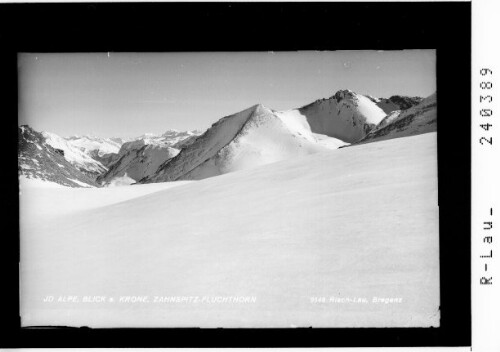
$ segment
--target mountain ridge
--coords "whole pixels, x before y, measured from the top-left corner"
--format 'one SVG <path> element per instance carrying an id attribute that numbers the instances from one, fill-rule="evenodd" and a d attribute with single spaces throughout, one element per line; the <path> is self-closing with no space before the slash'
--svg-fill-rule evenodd
<path id="1" fill-rule="evenodd" d="M 277 111 L 266 107 L 262 104 L 256 104 L 232 115 L 225 116 L 216 122 L 192 144 L 179 152 L 176 156 L 164 162 L 153 175 L 141 179 L 137 183 L 165 182 L 181 180 L 200 179 L 238 170 L 247 167 L 253 167 L 280 160 L 285 157 L 318 151 L 327 146 L 332 149 L 361 140 L 388 115 L 378 106 L 375 100 L 347 89 L 338 91 L 329 98 L 321 99 L 296 109 Z M 245 131 L 250 131 L 249 126 L 254 126 L 255 130 L 260 128 L 260 135 L 254 134 L 255 144 L 247 143 L 246 150 L 242 145 L 249 140 L 242 137 Z M 397 98 L 387 99 L 395 108 L 397 103 L 409 105 L 417 103 L 420 98 Z M 267 116 L 268 120 L 262 123 L 269 125 L 266 131 L 259 123 L 253 124 L 260 116 Z M 281 147 L 272 142 L 280 139 L 283 145 L 288 145 L 289 150 L 277 150 Z M 258 148 L 257 144 L 266 145 L 269 150 L 273 150 L 276 154 Z M 284 136 L 288 132 L 298 143 L 291 142 Z M 218 139 L 219 131 L 228 125 L 228 130 Z M 267 134 L 273 127 L 276 135 Z M 242 161 L 241 155 L 246 155 L 247 161 Z M 209 141 L 214 138 L 218 140 L 216 144 Z"/>
<path id="2" fill-rule="evenodd" d="M 70 187 L 96 187 L 97 185 L 94 180 L 71 163 L 64 157 L 64 151 L 56 148 L 47 143 L 43 134 L 33 130 L 29 125 L 21 125 L 18 129 L 18 175 L 28 178 L 33 178 L 55 183 Z"/>
<path id="3" fill-rule="evenodd" d="M 204 132 L 169 129 L 160 134 L 147 133 L 135 138 L 105 138 L 87 135 L 81 136 L 60 137 L 50 132 L 43 132 L 48 144 L 63 150 L 63 156 L 78 170 L 93 179 L 92 185 L 102 186 L 198 179 L 206 178 L 320 151 L 336 149 L 351 144 L 359 144 L 375 141 L 381 138 L 394 138 L 410 125 L 421 120 L 408 117 L 419 106 L 427 99 L 394 95 L 388 98 L 379 98 L 360 94 L 348 89 L 342 89 L 328 98 L 318 99 L 311 103 L 292 110 L 276 111 L 259 103 L 231 115 L 225 116 L 215 122 Z M 429 127 L 414 130 L 410 135 L 433 130 L 433 119 L 429 118 Z"/>

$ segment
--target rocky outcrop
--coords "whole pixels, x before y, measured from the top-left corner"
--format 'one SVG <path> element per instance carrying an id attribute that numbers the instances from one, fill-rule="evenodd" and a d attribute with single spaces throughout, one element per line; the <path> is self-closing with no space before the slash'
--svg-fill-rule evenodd
<path id="1" fill-rule="evenodd" d="M 380 124 L 356 144 L 360 144 L 382 140 L 416 135 L 436 131 L 437 129 L 437 101 L 436 92 L 430 96 L 420 101 L 420 103 L 404 110 L 399 110 L 392 113 L 379 123 Z"/>
<path id="2" fill-rule="evenodd" d="M 73 187 L 93 187 L 97 186 L 94 180 L 64 158 L 64 150 L 57 149 L 46 143 L 45 137 L 41 133 L 37 132 L 27 125 L 23 125 L 18 128 L 18 174 L 30 179 L 32 178 L 56 183 L 64 186 Z"/>

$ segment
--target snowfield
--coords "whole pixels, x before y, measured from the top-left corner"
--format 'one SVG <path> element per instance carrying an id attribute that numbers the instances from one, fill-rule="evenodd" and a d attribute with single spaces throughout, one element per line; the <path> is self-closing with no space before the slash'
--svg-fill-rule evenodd
<path id="1" fill-rule="evenodd" d="M 394 327 L 439 327 L 439 247 L 437 189 L 437 150 L 436 132 L 421 135 L 321 151 L 266 165 L 196 181 L 158 183 L 112 188 L 59 188 L 21 185 L 20 205 L 21 245 L 21 314 L 23 326 L 57 325 L 103 327 Z M 219 297 L 243 297 L 245 301 L 224 300 Z M 352 303 L 345 299 L 366 299 L 365 303 Z M 192 297 L 182 301 L 165 297 Z M 298 119 L 295 130 L 302 128 Z M 43 302 L 49 295 L 53 302 Z"/>
<path id="2" fill-rule="evenodd" d="M 22 223 L 26 217 L 30 218 L 28 222 L 35 224 L 48 222 L 55 218 L 79 211 L 93 209 L 98 209 L 102 207 L 132 199 L 174 187 L 184 185 L 192 181 L 183 181 L 164 183 L 151 184 L 138 187 L 115 187 L 86 189 L 84 188 L 70 188 L 51 182 L 20 177 L 20 207 Z M 55 188 L 59 190 L 56 192 L 51 191 Z"/>

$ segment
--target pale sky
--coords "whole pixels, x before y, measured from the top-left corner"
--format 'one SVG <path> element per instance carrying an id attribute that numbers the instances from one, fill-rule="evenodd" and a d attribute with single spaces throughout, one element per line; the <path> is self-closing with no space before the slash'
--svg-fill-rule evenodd
<path id="1" fill-rule="evenodd" d="M 20 54 L 18 58 L 19 76 L 19 124 L 28 124 L 36 130 L 53 132 L 62 136 L 91 134 L 103 137 L 132 137 L 147 133 L 161 133 L 170 128 L 181 130 L 205 129 L 221 118 L 259 103 L 276 110 L 285 110 L 299 107 L 321 98 L 328 98 L 341 89 L 350 89 L 358 93 L 387 98 L 392 95 L 427 96 L 436 91 L 435 50 L 406 50 L 398 51 L 276 52 L 230 53 L 164 53 Z"/>

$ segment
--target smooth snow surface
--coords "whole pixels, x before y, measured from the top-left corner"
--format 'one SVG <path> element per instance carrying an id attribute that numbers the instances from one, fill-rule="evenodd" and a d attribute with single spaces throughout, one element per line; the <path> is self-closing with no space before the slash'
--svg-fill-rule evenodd
<path id="1" fill-rule="evenodd" d="M 438 327 L 440 318 L 436 132 L 427 134 L 325 151 L 165 189 L 170 184 L 162 183 L 126 187 L 91 189 L 25 188 L 21 194 L 21 314 L 23 326 L 54 325 L 104 327 L 307 327 Z M 373 303 L 374 297 L 403 299 L 400 303 Z M 366 303 L 335 303 L 334 299 L 367 299 Z M 222 301 L 216 297 L 244 297 L 246 303 Z M 86 298 L 105 297 L 103 302 L 84 302 Z M 175 299 L 155 302 L 155 296 Z M 50 295 L 54 302 L 43 302 Z"/>
<path id="2" fill-rule="evenodd" d="M 30 179 L 20 176 L 20 208 L 21 226 L 24 226 L 24 219 L 27 219 L 26 224 L 39 222 L 43 223 L 51 221 L 56 218 L 77 212 L 92 210 L 140 197 L 152 193 L 171 188 L 188 184 L 194 181 L 184 181 L 172 182 L 144 185 L 135 185 L 126 187 L 94 188 L 76 188 L 66 187 L 52 182 L 44 181 L 37 179 Z M 57 188 L 59 192 L 53 192 L 51 188 Z"/>
<path id="3" fill-rule="evenodd" d="M 44 180 L 37 178 L 29 178 L 24 175 L 20 175 L 19 178 L 19 187 L 20 189 L 36 187 L 39 188 L 65 188 L 67 187 L 57 183 Z"/>

